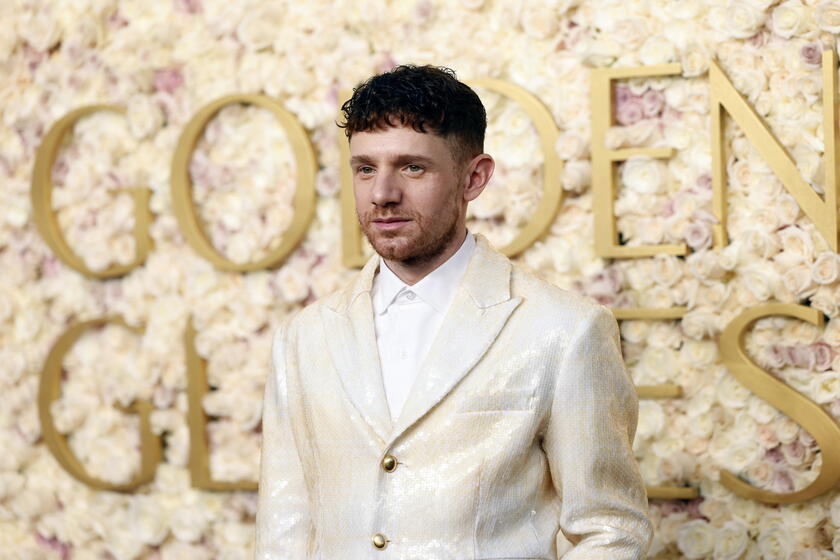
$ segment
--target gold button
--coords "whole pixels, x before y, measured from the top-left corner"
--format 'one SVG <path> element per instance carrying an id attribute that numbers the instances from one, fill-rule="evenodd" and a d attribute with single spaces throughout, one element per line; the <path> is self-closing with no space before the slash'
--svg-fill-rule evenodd
<path id="1" fill-rule="evenodd" d="M 374 547 L 380 550 L 385 549 L 388 542 L 383 534 L 378 533 L 373 536 L 372 541 Z"/>
<path id="2" fill-rule="evenodd" d="M 387 472 L 393 472 L 397 466 L 397 462 L 396 458 L 392 455 L 386 455 L 383 459 L 381 463 L 383 469 Z"/>

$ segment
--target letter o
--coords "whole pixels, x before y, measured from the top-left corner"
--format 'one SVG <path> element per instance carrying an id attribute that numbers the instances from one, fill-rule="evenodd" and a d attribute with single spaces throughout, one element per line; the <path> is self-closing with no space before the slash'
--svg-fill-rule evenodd
<path id="1" fill-rule="evenodd" d="M 218 99 L 202 107 L 187 124 L 179 139 L 172 162 L 171 171 L 171 195 L 174 214 L 189 245 L 200 255 L 220 270 L 246 272 L 277 266 L 302 239 L 314 215 L 316 194 L 315 187 L 316 163 L 314 151 L 304 129 L 297 119 L 278 102 L 264 95 L 250 94 L 233 94 Z M 209 121 L 224 107 L 233 103 L 252 104 L 268 110 L 272 113 L 287 133 L 297 163 L 297 184 L 293 203 L 294 209 L 292 222 L 284 233 L 280 245 L 263 258 L 251 262 L 239 264 L 232 262 L 217 251 L 202 228 L 192 198 L 192 183 L 189 174 L 189 162 L 199 139 Z"/>

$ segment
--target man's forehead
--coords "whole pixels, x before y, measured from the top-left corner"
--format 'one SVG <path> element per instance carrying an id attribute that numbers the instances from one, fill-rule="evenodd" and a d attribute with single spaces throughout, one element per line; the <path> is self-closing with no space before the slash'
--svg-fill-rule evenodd
<path id="1" fill-rule="evenodd" d="M 432 132 L 419 132 L 410 127 L 402 126 L 400 127 L 389 127 L 367 131 L 353 133 L 350 139 L 350 149 L 351 155 L 360 155 L 365 154 L 383 156 L 418 152 L 429 155 L 434 155 L 451 152 L 451 146 L 446 139 Z"/>

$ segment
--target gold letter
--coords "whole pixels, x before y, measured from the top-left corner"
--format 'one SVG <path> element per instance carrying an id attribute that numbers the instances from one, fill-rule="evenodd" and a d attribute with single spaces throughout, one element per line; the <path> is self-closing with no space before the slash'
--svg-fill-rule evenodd
<path id="1" fill-rule="evenodd" d="M 743 340 L 747 330 L 755 320 L 772 315 L 784 315 L 794 317 L 818 326 L 823 325 L 823 316 L 818 310 L 800 305 L 775 303 L 753 307 L 743 312 L 729 323 L 720 336 L 719 346 L 724 363 L 731 374 L 742 384 L 773 406 L 801 425 L 812 435 L 819 445 L 822 457 L 822 464 L 819 475 L 811 484 L 800 490 L 789 493 L 776 493 L 756 488 L 726 470 L 720 470 L 720 482 L 731 491 L 743 497 L 767 503 L 786 504 L 806 501 L 830 491 L 840 480 L 840 426 L 821 407 L 757 366 L 749 357 L 744 348 Z"/>
<path id="2" fill-rule="evenodd" d="M 813 221 L 816 228 L 828 242 L 832 251 L 839 252 L 838 241 L 837 201 L 838 197 L 836 126 L 837 56 L 833 50 L 825 50 L 822 55 L 823 83 L 823 125 L 824 141 L 825 195 L 822 199 L 801 176 L 790 155 L 774 136 L 766 124 L 744 98 L 732 85 L 716 61 L 712 61 L 709 71 L 712 127 L 712 148 L 713 208 L 719 223 L 713 228 L 715 248 L 722 248 L 727 244 L 726 221 L 727 214 L 726 193 L 726 167 L 724 161 L 723 115 L 724 109 L 735 120 L 788 191 L 796 200 L 805 214 Z"/>
<path id="3" fill-rule="evenodd" d="M 599 256 L 613 258 L 631 258 L 652 256 L 659 253 L 675 255 L 683 255 L 687 253 L 686 245 L 647 245 L 631 246 L 619 245 L 615 217 L 613 213 L 613 203 L 617 192 L 614 163 L 627 160 L 632 156 L 645 155 L 655 158 L 669 158 L 673 156 L 674 148 L 632 148 L 617 150 L 609 150 L 604 146 L 607 129 L 613 125 L 613 80 L 635 77 L 671 75 L 681 73 L 681 66 L 677 63 L 645 67 L 597 69 L 593 70 L 591 79 L 592 113 L 592 175 L 595 248 Z"/>
<path id="4" fill-rule="evenodd" d="M 220 98 L 202 107 L 185 127 L 176 147 L 171 170 L 171 186 L 173 211 L 187 242 L 200 255 L 220 270 L 246 272 L 277 266 L 302 239 L 314 214 L 315 204 L 315 174 L 317 169 L 314 152 L 305 131 L 297 119 L 278 102 L 263 95 L 235 94 Z M 259 106 L 270 111 L 286 131 L 296 160 L 298 181 L 294 199 L 294 216 L 278 248 L 259 260 L 241 264 L 234 263 L 217 252 L 201 227 L 192 199 L 192 185 L 188 167 L 193 152 L 206 125 L 223 107 L 233 103 L 245 103 Z"/>
<path id="5" fill-rule="evenodd" d="M 210 473 L 209 462 L 209 453 L 206 430 L 207 418 L 202 403 L 204 395 L 208 392 L 208 386 L 205 361 L 196 352 L 194 342 L 196 333 L 193 327 L 191 318 L 189 317 L 185 331 L 184 338 L 188 378 L 188 419 L 190 438 L 190 448 L 188 462 L 188 467 L 191 474 L 192 486 L 199 489 L 218 491 L 229 491 L 240 490 L 253 491 L 257 489 L 257 482 L 251 481 L 230 482 L 213 480 Z"/>
<path id="6" fill-rule="evenodd" d="M 551 113 L 535 96 L 520 87 L 500 80 L 490 79 L 478 79 L 467 82 L 469 85 L 497 92 L 517 102 L 530 116 L 539 136 L 544 159 L 543 166 L 543 193 L 534 216 L 507 246 L 499 250 L 509 257 L 516 256 L 529 247 L 546 232 L 551 225 L 562 202 L 563 193 L 560 181 L 563 165 L 554 148 L 558 137 L 558 131 Z M 345 139 L 341 144 L 341 188 L 343 264 L 348 267 L 361 267 L 365 261 L 361 248 L 361 231 L 359 226 L 354 202 L 351 171 L 349 167 L 349 151 L 348 144 Z"/>
<path id="7" fill-rule="evenodd" d="M 148 189 L 129 189 L 134 199 L 135 216 L 134 235 L 136 250 L 136 256 L 132 262 L 124 265 L 115 265 L 101 271 L 93 271 L 86 266 L 83 260 L 76 255 L 66 242 L 61 232 L 51 204 L 53 184 L 52 179 L 52 168 L 64 138 L 78 120 L 92 113 L 100 111 L 111 111 L 123 114 L 125 110 L 119 106 L 93 105 L 75 109 L 57 121 L 49 130 L 37 150 L 32 176 L 31 191 L 31 202 L 34 222 L 39 232 L 56 256 L 67 265 L 85 276 L 102 279 L 120 277 L 144 262 L 150 249 L 148 230 L 150 219 L 148 204 L 150 193 Z"/>
<path id="8" fill-rule="evenodd" d="M 143 329 L 128 326 L 120 317 L 95 319 L 74 325 L 61 335 L 52 347 L 47 357 L 40 379 L 38 399 L 39 415 L 44 442 L 49 450 L 66 471 L 78 480 L 96 489 L 125 492 L 134 490 L 153 479 L 157 465 L 161 458 L 161 446 L 159 437 L 154 435 L 150 427 L 150 417 L 153 407 L 148 401 L 136 401 L 122 410 L 139 413 L 140 418 L 141 444 L 141 471 L 127 483 L 115 484 L 98 479 L 89 475 L 68 445 L 66 436 L 60 433 L 56 428 L 51 415 L 51 404 L 59 398 L 62 373 L 62 362 L 64 357 L 83 333 L 89 328 L 108 323 L 118 324 L 138 333 Z"/>

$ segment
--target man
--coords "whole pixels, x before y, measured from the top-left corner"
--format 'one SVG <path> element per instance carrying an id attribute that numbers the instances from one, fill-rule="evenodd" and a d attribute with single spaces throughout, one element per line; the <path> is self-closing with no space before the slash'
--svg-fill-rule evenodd
<path id="1" fill-rule="evenodd" d="M 644 557 L 651 537 L 645 492 L 631 448 L 639 404 L 622 362 L 616 323 L 608 309 L 529 276 L 464 226 L 467 204 L 479 195 L 493 174 L 494 160 L 482 150 L 487 117 L 478 96 L 445 68 L 402 66 L 362 83 L 343 107 L 349 140 L 355 199 L 360 224 L 376 252 L 350 285 L 288 318 L 274 334 L 272 373 L 267 380 L 263 417 L 263 443 L 257 524 L 257 557 L 283 559 L 455 559 L 556 558 L 572 542 L 567 559 L 632 559 Z"/>

